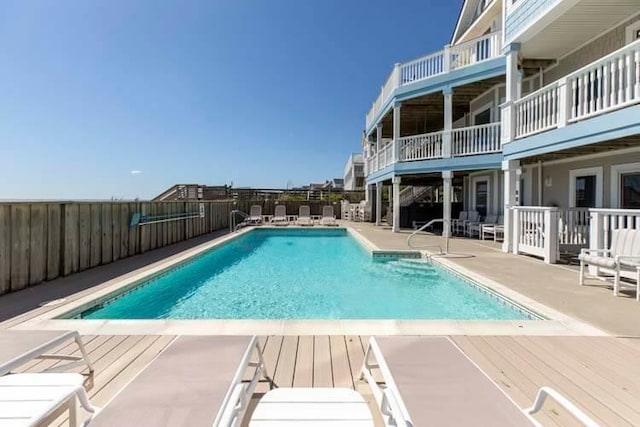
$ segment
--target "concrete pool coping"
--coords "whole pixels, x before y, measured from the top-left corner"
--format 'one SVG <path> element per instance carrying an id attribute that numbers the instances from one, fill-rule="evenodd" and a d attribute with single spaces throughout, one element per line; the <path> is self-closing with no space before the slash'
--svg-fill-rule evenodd
<path id="1" fill-rule="evenodd" d="M 419 255 L 480 285 L 529 310 L 547 318 L 539 320 L 479 321 L 440 320 L 263 320 L 175 320 L 171 319 L 145 320 L 102 320 L 57 318 L 69 313 L 79 313 L 137 285 L 141 282 L 189 260 L 213 248 L 221 246 L 257 228 L 266 229 L 283 229 L 279 227 L 247 227 L 236 233 L 228 234 L 182 252 L 170 259 L 163 260 L 138 270 L 132 275 L 122 280 L 114 279 L 112 284 L 73 299 L 50 302 L 54 308 L 36 315 L 12 327 L 16 329 L 74 329 L 82 334 L 99 335 L 149 335 L 221 335 L 251 334 L 264 335 L 292 335 L 319 334 L 334 335 L 338 334 L 397 335 L 577 335 L 603 336 L 607 333 L 587 323 L 575 319 L 460 266 L 445 257 L 434 256 L 427 251 L 409 250 L 382 250 L 351 226 L 338 227 L 344 229 L 372 254 Z M 312 229 L 324 229 L 324 227 L 292 227 L 287 228 Z"/>

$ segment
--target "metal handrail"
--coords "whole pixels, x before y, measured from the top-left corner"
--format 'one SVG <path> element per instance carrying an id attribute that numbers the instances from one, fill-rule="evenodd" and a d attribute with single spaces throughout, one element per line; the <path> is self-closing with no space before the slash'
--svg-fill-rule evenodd
<path id="1" fill-rule="evenodd" d="M 238 226 L 242 223 L 236 223 L 236 215 L 240 215 L 243 219 L 244 220 L 245 220 L 250 217 L 249 216 L 248 214 L 240 210 L 232 210 L 230 213 L 230 222 L 229 220 L 230 228 L 230 232 L 238 231 L 237 230 Z"/>
<path id="2" fill-rule="evenodd" d="M 440 252 L 439 253 L 440 255 L 448 253 L 449 245 L 449 236 L 447 232 L 445 235 L 445 248 L 444 252 L 440 245 L 435 244 L 420 246 L 416 246 L 412 245 L 411 241 L 414 236 L 436 223 L 443 223 L 446 227 L 446 221 L 442 218 L 434 219 L 428 222 L 424 225 L 418 229 L 413 232 L 407 239 L 407 245 L 411 248 L 415 249 L 438 248 Z"/>

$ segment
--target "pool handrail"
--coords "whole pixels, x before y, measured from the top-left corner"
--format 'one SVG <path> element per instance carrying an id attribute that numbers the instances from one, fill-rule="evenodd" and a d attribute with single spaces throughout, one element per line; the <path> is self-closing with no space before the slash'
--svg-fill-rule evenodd
<path id="1" fill-rule="evenodd" d="M 249 216 L 248 214 L 241 210 L 231 210 L 230 213 L 230 218 L 229 222 L 230 228 L 230 232 L 232 232 L 236 231 L 239 227 Z M 243 219 L 243 222 L 239 223 L 236 223 L 236 215 L 240 215 Z"/>
<path id="2" fill-rule="evenodd" d="M 448 232 L 445 236 L 445 248 L 444 252 L 440 245 L 434 244 L 427 245 L 421 246 L 414 246 L 411 242 L 414 236 L 418 234 L 434 224 L 440 222 L 444 224 L 445 220 L 441 218 L 431 220 L 418 229 L 411 233 L 411 234 L 407 239 L 407 244 L 410 248 L 417 249 L 438 248 L 440 252 L 438 253 L 441 255 L 448 253 L 449 245 L 449 239 Z"/>

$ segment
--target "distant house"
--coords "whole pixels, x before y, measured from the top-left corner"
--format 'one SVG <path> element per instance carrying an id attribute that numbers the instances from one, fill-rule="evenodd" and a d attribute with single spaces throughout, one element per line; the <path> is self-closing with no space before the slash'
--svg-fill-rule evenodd
<path id="1" fill-rule="evenodd" d="M 352 153 L 349 157 L 345 166 L 343 184 L 346 191 L 353 191 L 364 190 L 365 184 L 364 162 L 362 153 Z"/>
<path id="2" fill-rule="evenodd" d="M 225 185 L 219 186 L 211 186 L 195 184 L 176 184 L 169 188 L 159 195 L 154 198 L 153 201 L 195 200 L 222 200 L 230 198 L 230 191 L 231 187 Z"/>

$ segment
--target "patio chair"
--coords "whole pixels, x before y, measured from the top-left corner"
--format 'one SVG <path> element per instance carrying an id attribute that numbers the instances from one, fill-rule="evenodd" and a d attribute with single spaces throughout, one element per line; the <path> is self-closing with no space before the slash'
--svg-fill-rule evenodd
<path id="1" fill-rule="evenodd" d="M 310 207 L 307 205 L 303 205 L 299 207 L 299 213 L 297 221 L 297 224 L 303 226 L 307 225 L 309 226 L 313 226 L 313 221 L 310 214 Z"/>
<path id="2" fill-rule="evenodd" d="M 268 379 L 262 356 L 256 337 L 226 336 L 180 336 L 166 348 L 140 373 L 116 395 L 94 419 L 90 426 L 151 427 L 163 425 L 180 426 L 235 426 L 240 424 L 257 383 L 263 378 Z M 243 381 L 246 369 L 250 369 L 250 380 Z"/>
<path id="3" fill-rule="evenodd" d="M 0 330 L 0 425 L 39 425 L 62 408 L 69 408 L 69 425 L 73 427 L 78 425 L 77 402 L 92 416 L 98 409 L 90 403 L 83 385 L 85 377 L 78 373 L 62 373 L 58 372 L 85 364 L 91 376 L 93 368 L 79 334 L 74 331 L 34 331 Z M 40 373 L 28 373 L 10 374 L 13 370 L 35 359 L 50 359 L 66 361 Z M 80 356 L 69 355 L 47 354 L 50 350 L 69 341 L 74 341 L 80 351 Z"/>
<path id="4" fill-rule="evenodd" d="M 329 205 L 325 206 L 323 206 L 322 213 L 322 217 L 320 223 L 321 225 L 330 226 L 337 226 L 336 218 L 335 218 L 333 206 Z"/>
<path id="5" fill-rule="evenodd" d="M 466 232 L 469 237 L 473 237 L 475 236 L 480 237 L 482 225 L 497 225 L 498 215 L 487 215 L 483 221 L 473 222 L 467 224 L 467 228 Z"/>
<path id="6" fill-rule="evenodd" d="M 458 224 L 468 219 L 467 218 L 468 212 L 466 211 L 461 211 L 458 218 L 456 219 L 452 219 L 451 222 L 451 232 L 455 234 L 458 228 Z"/>
<path id="7" fill-rule="evenodd" d="M 271 218 L 271 223 L 277 225 L 288 225 L 288 222 L 286 210 L 286 206 L 284 205 L 276 205 L 274 215 L 272 219 Z"/>
<path id="8" fill-rule="evenodd" d="M 493 236 L 494 242 L 497 242 L 499 236 L 504 236 L 504 227 L 503 222 L 504 218 L 503 215 L 499 215 L 497 218 L 496 224 L 482 224 L 480 231 L 480 238 L 484 241 L 486 236 Z"/>
<path id="9" fill-rule="evenodd" d="M 402 426 L 467 426 L 538 426 L 542 425 L 531 416 L 539 411 L 547 397 L 552 397 L 586 426 L 593 427 L 598 425 L 572 403 L 551 388 L 544 387 L 539 391 L 532 408 L 522 409 L 507 395 L 447 337 L 376 337 L 370 339 L 361 371 L 361 378 L 365 378 L 370 385 L 387 425 Z M 374 377 L 372 369 L 379 369 L 385 388 Z"/>
<path id="10" fill-rule="evenodd" d="M 250 209 L 249 217 L 247 218 L 247 222 L 251 224 L 257 225 L 262 224 L 263 219 L 262 218 L 262 206 L 260 205 L 252 205 Z"/>
<path id="11" fill-rule="evenodd" d="M 580 266 L 579 281 L 580 285 L 584 285 L 585 269 L 585 265 L 590 265 L 596 267 L 598 271 L 613 275 L 614 279 L 613 294 L 617 296 L 621 286 L 634 288 L 636 293 L 636 300 L 640 302 L 640 229 L 617 229 L 612 231 L 611 243 L 609 249 L 589 249 L 583 248 L 579 256 Z M 621 276 L 628 279 L 635 283 L 631 284 L 620 281 Z"/>
<path id="12" fill-rule="evenodd" d="M 459 221 L 456 224 L 456 234 L 466 235 L 467 231 L 468 224 L 476 222 L 479 222 L 481 218 L 480 214 L 476 211 L 467 211 L 467 215 L 465 220 Z"/>

